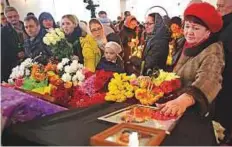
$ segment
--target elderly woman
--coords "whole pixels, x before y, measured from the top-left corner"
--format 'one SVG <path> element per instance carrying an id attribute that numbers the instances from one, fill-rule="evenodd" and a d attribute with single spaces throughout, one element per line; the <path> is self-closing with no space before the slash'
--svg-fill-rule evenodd
<path id="1" fill-rule="evenodd" d="M 185 112 L 188 107 L 194 106 L 202 115 L 207 113 L 209 110 L 210 103 L 214 100 L 221 88 L 222 78 L 222 73 L 224 66 L 224 56 L 222 44 L 221 42 L 216 42 L 211 35 L 211 34 L 219 31 L 222 27 L 222 18 L 218 13 L 213 6 L 207 3 L 197 3 L 191 5 L 185 10 L 184 15 L 184 35 L 186 40 L 182 49 L 182 52 L 174 68 L 174 72 L 175 72 L 181 77 L 183 86 L 182 91 L 180 96 L 173 100 L 167 102 L 163 104 L 157 105 L 161 108 L 161 112 L 162 112 L 166 115 L 179 115 Z M 203 11 L 206 12 L 208 13 L 203 13 Z"/>
<path id="2" fill-rule="evenodd" d="M 156 13 L 150 13 L 146 19 L 145 27 L 146 35 L 146 39 L 145 46 L 143 52 L 142 59 L 141 59 L 137 57 L 133 56 L 130 58 L 131 63 L 139 70 L 141 74 L 146 75 L 148 71 L 151 71 L 155 68 L 165 69 L 166 65 L 167 55 L 168 57 L 169 43 L 170 35 L 169 31 L 160 14 Z M 142 63 L 143 62 L 144 67 L 140 67 Z"/>
<path id="3" fill-rule="evenodd" d="M 73 51 L 74 55 L 78 57 L 79 61 L 79 62 L 83 64 L 83 59 L 82 50 L 80 42 L 80 38 L 82 34 L 82 31 L 80 27 L 79 26 L 79 22 L 76 16 L 68 14 L 63 16 L 61 22 L 61 27 L 63 30 L 65 34 L 67 41 L 73 45 Z"/>

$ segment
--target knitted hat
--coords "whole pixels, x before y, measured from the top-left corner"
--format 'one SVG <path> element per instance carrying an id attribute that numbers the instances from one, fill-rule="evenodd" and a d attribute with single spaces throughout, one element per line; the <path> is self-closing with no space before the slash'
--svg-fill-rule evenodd
<path id="1" fill-rule="evenodd" d="M 113 49 L 116 54 L 119 54 L 122 50 L 121 46 L 117 43 L 115 42 L 109 41 L 111 42 L 106 43 L 105 48 L 109 48 Z"/>
<path id="2" fill-rule="evenodd" d="M 216 32 L 220 31 L 223 25 L 222 17 L 216 10 L 213 6 L 208 3 L 204 2 L 202 3 L 196 3 L 192 4 L 186 8 L 185 12 L 184 13 L 184 17 L 189 16 L 194 16 L 198 18 L 204 22 L 207 25 L 211 32 L 215 33 Z"/>

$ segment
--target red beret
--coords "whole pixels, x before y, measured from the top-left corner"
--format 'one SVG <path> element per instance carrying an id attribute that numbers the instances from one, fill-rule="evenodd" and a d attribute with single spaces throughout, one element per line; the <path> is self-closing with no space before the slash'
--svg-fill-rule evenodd
<path id="1" fill-rule="evenodd" d="M 198 18 L 204 22 L 207 25 L 211 32 L 215 33 L 216 32 L 220 31 L 223 25 L 222 17 L 213 6 L 208 3 L 204 2 L 200 3 L 196 3 L 192 4 L 186 8 L 186 9 L 184 13 L 184 17 L 188 16 L 189 15 L 194 16 Z"/>

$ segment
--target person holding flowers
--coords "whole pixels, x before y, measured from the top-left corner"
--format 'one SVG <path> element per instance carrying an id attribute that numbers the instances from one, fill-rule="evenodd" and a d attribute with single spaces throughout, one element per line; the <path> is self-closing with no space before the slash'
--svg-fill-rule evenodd
<path id="1" fill-rule="evenodd" d="M 65 36 L 68 42 L 72 44 L 73 48 L 73 52 L 74 56 L 77 56 L 80 63 L 83 64 L 83 60 L 82 49 L 80 43 L 80 38 L 82 34 L 82 31 L 80 27 L 79 26 L 79 21 L 76 17 L 76 16 L 69 14 L 62 16 L 61 25 L 61 27 L 63 30 L 65 34 Z"/>
<path id="2" fill-rule="evenodd" d="M 102 57 L 97 67 L 98 70 L 104 69 L 105 71 L 109 71 L 121 73 L 124 72 L 123 61 L 119 54 L 122 50 L 121 46 L 118 43 L 114 42 L 109 42 L 105 45 L 104 56 L 105 57 Z"/>
<path id="3" fill-rule="evenodd" d="M 208 114 L 210 108 L 210 104 L 213 102 L 221 88 L 222 80 L 222 73 L 224 66 L 224 56 L 223 47 L 221 42 L 217 42 L 212 36 L 212 34 L 218 32 L 222 28 L 223 24 L 221 15 L 219 14 L 213 6 L 207 3 L 194 3 L 187 7 L 184 13 L 184 32 L 185 42 L 182 48 L 182 52 L 175 66 L 173 71 L 177 73 L 181 77 L 182 81 L 182 86 L 180 93 L 181 95 L 175 99 L 162 104 L 157 105 L 165 115 L 180 115 L 185 112 L 187 108 L 192 107 L 196 109 L 202 116 Z"/>

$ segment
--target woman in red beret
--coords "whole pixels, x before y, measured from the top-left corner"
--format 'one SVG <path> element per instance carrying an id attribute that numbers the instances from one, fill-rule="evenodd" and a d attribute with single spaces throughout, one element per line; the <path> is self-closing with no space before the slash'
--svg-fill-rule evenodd
<path id="1" fill-rule="evenodd" d="M 205 3 L 195 3 L 187 7 L 184 13 L 184 32 L 185 42 L 182 48 L 182 52 L 180 53 L 179 58 L 176 63 L 173 71 L 177 73 L 181 78 L 183 87 L 180 91 L 180 95 L 175 99 L 162 104 L 157 105 L 165 115 L 180 115 L 185 112 L 187 108 L 192 107 L 200 112 L 204 115 L 209 111 L 209 107 L 211 103 L 216 97 L 221 88 L 222 78 L 222 73 L 224 66 L 224 55 L 222 43 L 217 41 L 212 37 L 212 33 L 218 32 L 222 27 L 222 18 L 212 5 Z"/>

